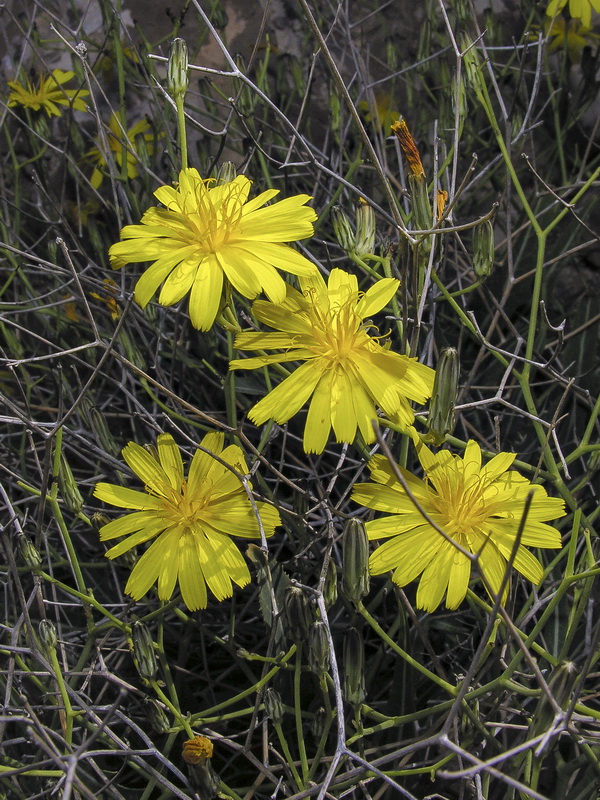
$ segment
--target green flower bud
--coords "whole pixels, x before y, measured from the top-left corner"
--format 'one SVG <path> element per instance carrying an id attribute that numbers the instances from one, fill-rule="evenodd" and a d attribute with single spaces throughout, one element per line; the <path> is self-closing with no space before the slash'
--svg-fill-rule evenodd
<path id="1" fill-rule="evenodd" d="M 153 641 L 150 633 L 147 627 L 144 623 L 137 621 L 132 626 L 133 659 L 137 670 L 141 677 L 147 680 L 153 680 L 156 676 L 158 669 L 158 665 Z"/>
<path id="2" fill-rule="evenodd" d="M 216 185 L 221 185 L 232 182 L 236 177 L 236 168 L 233 162 L 227 161 L 222 163 L 217 173 L 216 180 Z"/>
<path id="3" fill-rule="evenodd" d="M 55 626 L 49 619 L 44 619 L 40 621 L 38 628 L 38 632 L 40 640 L 45 647 L 49 650 L 55 649 L 57 646 L 57 635 Z"/>
<path id="4" fill-rule="evenodd" d="M 328 611 L 337 601 L 338 591 L 337 575 L 338 570 L 334 561 L 330 557 L 328 564 L 323 589 L 323 596 L 325 607 Z"/>
<path id="5" fill-rule="evenodd" d="M 359 204 L 356 210 L 356 230 L 354 252 L 359 258 L 374 253 L 375 245 L 375 237 L 376 227 L 375 214 L 373 208 L 363 199 L 359 197 Z"/>
<path id="6" fill-rule="evenodd" d="M 434 383 L 430 405 L 430 411 L 427 423 L 429 429 L 428 440 L 439 446 L 445 441 L 446 435 L 453 431 L 455 422 L 454 415 L 454 409 L 457 397 L 459 373 L 460 367 L 458 354 L 456 348 L 445 348 L 442 352 L 435 372 Z"/>
<path id="7" fill-rule="evenodd" d="M 60 463 L 58 479 L 59 490 L 62 497 L 68 510 L 76 514 L 81 512 L 83 505 L 83 498 L 80 492 L 64 452 L 60 453 Z"/>
<path id="8" fill-rule="evenodd" d="M 344 662 L 344 674 L 343 691 L 346 701 L 356 708 L 363 704 L 365 697 L 364 662 L 364 644 L 362 634 L 355 628 L 351 628 L 345 633 L 343 654 Z"/>
<path id="9" fill-rule="evenodd" d="M 330 657 L 329 642 L 325 625 L 321 620 L 317 620 L 310 626 L 308 634 L 308 659 L 309 669 L 319 676 L 328 671 L 330 664 Z"/>
<path id="10" fill-rule="evenodd" d="M 473 234 L 473 270 L 478 278 L 484 278 L 490 275 L 494 262 L 494 251 L 495 247 L 493 226 L 491 220 L 487 220 L 475 226 Z"/>
<path id="11" fill-rule="evenodd" d="M 370 587 L 369 566 L 369 552 L 367 535 L 363 523 L 356 519 L 351 519 L 346 524 L 343 535 L 342 544 L 342 555 L 343 559 L 342 570 L 342 592 L 347 599 L 354 603 L 359 603 L 368 592 Z"/>
<path id="12" fill-rule="evenodd" d="M 353 252 L 355 247 L 355 235 L 350 222 L 347 216 L 340 206 L 335 205 L 331 211 L 331 216 L 334 233 L 342 249 L 347 253 Z"/>
<path id="13" fill-rule="evenodd" d="M 279 725 L 283 722 L 284 710 L 280 695 L 278 691 L 271 687 L 266 688 L 263 699 L 265 712 L 268 718 L 272 720 L 275 724 Z"/>
<path id="14" fill-rule="evenodd" d="M 460 47 L 463 54 L 463 62 L 464 72 L 467 84 L 475 93 L 478 99 L 481 103 L 485 103 L 487 93 L 482 64 L 475 46 L 466 33 L 459 38 Z"/>
<path id="15" fill-rule="evenodd" d="M 153 698 L 146 698 L 144 707 L 150 724 L 154 731 L 160 734 L 164 734 L 170 732 L 171 726 L 168 717 L 162 706 Z"/>
<path id="16" fill-rule="evenodd" d="M 326 710 L 323 706 L 319 706 L 316 710 L 310 722 L 310 729 L 312 734 L 315 739 L 320 739 L 324 731 L 328 716 Z"/>
<path id="17" fill-rule="evenodd" d="M 287 630 L 286 631 L 293 641 L 298 642 L 304 641 L 307 637 L 310 615 L 309 617 L 308 601 L 305 593 L 300 587 L 294 586 L 290 586 L 286 591 L 284 601 L 285 618 L 287 623 Z"/>
<path id="18" fill-rule="evenodd" d="M 109 523 L 110 521 L 109 517 L 105 514 L 101 512 L 94 512 L 90 519 L 91 525 L 95 532 L 99 532 L 103 526 Z"/>
<path id="19" fill-rule="evenodd" d="M 17 538 L 17 548 L 23 560 L 27 566 L 34 574 L 38 573 L 42 564 L 42 559 L 40 553 L 26 534 L 20 533 Z"/>
<path id="20" fill-rule="evenodd" d="M 189 82 L 188 73 L 188 51 L 186 42 L 181 38 L 175 38 L 172 42 L 169 56 L 167 80 L 167 88 L 170 95 L 175 98 L 182 97 L 186 94 Z"/>

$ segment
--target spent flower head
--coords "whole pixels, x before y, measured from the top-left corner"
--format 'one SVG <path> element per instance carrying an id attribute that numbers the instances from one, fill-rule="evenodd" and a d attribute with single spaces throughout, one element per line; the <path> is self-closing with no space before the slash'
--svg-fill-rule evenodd
<path id="1" fill-rule="evenodd" d="M 280 190 L 268 189 L 249 201 L 251 182 L 245 175 L 210 188 L 210 181 L 203 180 L 195 168 L 181 170 L 177 187 L 162 186 L 153 193 L 164 208 L 152 207 L 145 212 L 139 225 L 126 225 L 121 232 L 122 241 L 110 247 L 109 254 L 114 269 L 135 261 L 154 261 L 137 282 L 134 295 L 136 302 L 144 309 L 162 282 L 159 303 L 166 306 L 174 305 L 189 293 L 189 308 L 192 325 L 201 330 L 210 330 L 219 311 L 223 290 L 229 282 L 242 296 L 253 300 L 263 289 L 273 303 L 282 303 L 286 296 L 285 283 L 276 270 L 281 269 L 293 274 L 307 276 L 316 273 L 316 266 L 285 243 L 311 237 L 316 214 L 313 209 L 305 205 L 311 198 L 307 195 L 299 195 L 281 200 L 269 206 L 264 205 L 278 194 Z"/>
<path id="2" fill-rule="evenodd" d="M 8 81 L 8 85 L 12 90 L 8 97 L 8 107 L 20 106 L 37 111 L 43 109 L 48 116 L 60 116 L 62 112 L 58 106 L 71 106 L 74 110 L 87 111 L 84 99 L 90 93 L 86 90 L 72 89 L 65 89 L 64 85 L 73 79 L 76 74 L 72 71 L 66 71 L 55 69 L 46 77 L 40 76 L 38 89 L 28 77 L 24 83 L 17 81 Z"/>
<path id="3" fill-rule="evenodd" d="M 352 443 L 359 429 L 365 442 L 374 442 L 373 421 L 377 420 L 377 407 L 381 408 L 390 420 L 404 426 L 410 425 L 415 417 L 408 401 L 424 403 L 432 393 L 434 370 L 409 357 L 394 352 L 380 344 L 381 337 L 368 334 L 372 324 L 364 321 L 386 306 L 397 290 L 399 281 L 389 278 L 378 280 L 365 294 L 359 293 L 357 277 L 340 269 L 332 269 L 327 285 L 320 274 L 300 278 L 301 293 L 288 286 L 286 300 L 280 304 L 257 300 L 253 305 L 253 314 L 260 321 L 276 329 L 274 333 L 240 333 L 235 340 L 235 348 L 242 350 L 286 349 L 284 353 L 233 360 L 229 369 L 256 369 L 272 363 L 295 361 L 305 362 L 252 408 L 248 416 L 257 426 L 271 419 L 283 424 L 296 414 L 312 396 L 304 432 L 304 450 L 319 453 L 325 448 L 332 426 L 338 442 Z"/>
<path id="4" fill-rule="evenodd" d="M 128 537 L 107 551 L 106 557 L 114 559 L 137 545 L 155 539 L 135 565 L 124 590 L 136 600 L 141 599 L 158 580 L 158 599 L 169 600 L 178 582 L 184 603 L 191 611 L 207 607 L 207 587 L 219 601 L 232 596 L 232 582 L 242 587 L 250 582 L 250 574 L 246 562 L 230 537 L 237 536 L 248 539 L 260 538 L 259 520 L 239 477 L 248 473 L 243 453 L 236 444 L 225 447 L 223 433 L 208 433 L 194 454 L 186 479 L 180 451 L 170 433 L 158 436 L 156 452 L 152 452 L 131 441 L 123 450 L 123 457 L 131 469 L 146 484 L 144 492 L 106 483 L 96 484 L 94 495 L 105 502 L 134 511 L 105 525 L 100 530 L 100 539 L 104 541 L 123 536 Z M 269 537 L 280 522 L 278 512 L 268 504 L 258 502 L 256 506 L 265 535 Z"/>
<path id="5" fill-rule="evenodd" d="M 514 453 L 499 453 L 483 466 L 480 445 L 470 440 L 462 458 L 443 449 L 434 454 L 424 445 L 418 444 L 418 454 L 426 479 L 419 479 L 403 468 L 397 467 L 409 491 L 401 484 L 389 462 L 382 456 L 374 456 L 369 463 L 373 483 L 355 485 L 352 497 L 357 503 L 388 515 L 364 524 L 370 540 L 387 539 L 370 557 L 370 573 L 379 574 L 393 570 L 392 580 L 401 587 L 421 576 L 416 597 L 417 607 L 429 611 L 436 610 L 445 595 L 447 608 L 456 609 L 465 598 L 471 574 L 472 559 L 466 553 L 474 554 L 488 590 L 496 595 L 500 590 L 509 558 L 516 570 L 537 585 L 542 580 L 544 572 L 541 563 L 526 547 L 557 548 L 562 545 L 558 530 L 545 523 L 565 515 L 564 501 L 549 497 L 543 487 L 534 484 L 510 468 L 515 458 Z M 524 523 L 527 500 L 531 492 L 532 498 Z"/>
<path id="6" fill-rule="evenodd" d="M 112 113 L 109 121 L 106 142 L 119 170 L 123 169 L 124 161 L 128 180 L 137 177 L 139 173 L 138 167 L 139 159 L 136 149 L 136 137 L 142 136 L 145 143 L 146 150 L 149 155 L 153 154 L 155 136 L 152 132 L 148 133 L 150 126 L 147 120 L 140 120 L 126 131 L 124 121 L 120 112 L 116 111 Z M 107 166 L 107 155 L 99 143 L 89 150 L 86 156 L 95 166 L 90 181 L 92 186 L 96 189 L 102 184 Z"/>

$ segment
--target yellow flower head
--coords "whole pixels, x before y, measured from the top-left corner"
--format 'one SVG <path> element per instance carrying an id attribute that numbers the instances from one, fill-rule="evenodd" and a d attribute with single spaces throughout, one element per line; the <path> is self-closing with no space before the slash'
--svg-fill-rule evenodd
<path id="1" fill-rule="evenodd" d="M 149 155 L 153 154 L 154 138 L 154 133 L 147 133 L 150 127 L 148 120 L 142 120 L 138 122 L 125 132 L 124 121 L 121 116 L 120 112 L 113 112 L 110 119 L 107 134 L 107 143 L 118 167 L 121 171 L 125 160 L 128 180 L 137 177 L 139 173 L 138 168 L 139 159 L 136 153 L 135 138 L 142 135 L 146 145 L 146 149 Z M 85 155 L 96 165 L 90 180 L 92 186 L 97 189 L 102 183 L 107 165 L 107 158 L 99 146 L 95 146 Z"/>
<path id="2" fill-rule="evenodd" d="M 149 539 L 156 539 L 135 565 L 125 588 L 126 593 L 139 601 L 158 580 L 158 595 L 161 600 L 169 600 L 178 582 L 184 603 L 192 611 L 207 607 L 207 587 L 219 601 L 232 596 L 232 582 L 242 587 L 249 583 L 250 575 L 246 562 L 230 537 L 235 536 L 252 539 L 260 538 L 259 522 L 240 479 L 231 469 L 245 476 L 248 472 L 242 450 L 234 444 L 223 449 L 224 437 L 222 433 L 210 433 L 204 437 L 193 457 L 186 480 L 180 450 L 169 433 L 158 436 L 156 454 L 131 441 L 123 450 L 123 457 L 131 469 L 145 483 L 145 492 L 106 483 L 96 484 L 94 495 L 105 502 L 134 511 L 103 526 L 100 530 L 100 539 L 104 541 L 123 536 L 128 537 L 107 551 L 106 556 L 113 559 Z M 265 535 L 270 537 L 281 520 L 276 510 L 264 503 L 256 503 Z"/>
<path id="3" fill-rule="evenodd" d="M 568 2 L 569 4 L 569 13 L 572 18 L 576 18 L 581 20 L 582 25 L 589 29 L 591 22 L 592 9 L 600 13 L 600 0 L 550 0 L 545 13 L 550 17 L 556 17 Z"/>
<path id="4" fill-rule="evenodd" d="M 375 456 L 370 463 L 371 477 L 375 482 L 355 486 L 352 498 L 367 508 L 388 513 L 383 518 L 367 522 L 365 526 L 369 540 L 389 539 L 371 554 L 369 565 L 372 575 L 393 570 L 392 580 L 402 587 L 421 576 L 416 597 L 417 607 L 431 612 L 437 608 L 446 594 L 446 608 L 456 609 L 465 598 L 471 573 L 471 559 L 452 542 L 478 557 L 478 566 L 490 591 L 497 595 L 503 581 L 507 561 L 513 554 L 529 492 L 534 493 L 513 563 L 514 568 L 537 585 L 543 578 L 543 568 L 540 562 L 524 545 L 542 548 L 557 548 L 561 546 L 560 533 L 545 522 L 566 515 L 562 499 L 549 497 L 541 486 L 532 484 L 517 472 L 510 469 L 516 454 L 500 452 L 483 467 L 481 449 L 475 441 L 469 441 L 463 457 L 453 455 L 445 449 L 434 454 L 424 445 L 419 446 L 419 458 L 425 473 L 425 481 L 398 467 L 413 497 L 408 494 L 395 475 L 388 461 L 383 456 Z M 446 539 L 433 525 L 446 532 Z"/>
<path id="5" fill-rule="evenodd" d="M 74 72 L 54 69 L 50 75 L 44 78 L 40 77 L 38 90 L 27 77 L 25 85 L 17 81 L 9 81 L 8 85 L 12 90 L 8 98 L 8 107 L 14 107 L 18 105 L 37 111 L 43 108 L 49 116 L 61 116 L 61 111 L 57 105 L 68 106 L 80 111 L 86 111 L 84 98 L 90 93 L 86 90 L 66 89 L 62 86 L 76 76 Z"/>
<path id="6" fill-rule="evenodd" d="M 263 289 L 273 303 L 282 303 L 286 295 L 285 283 L 275 269 L 283 269 L 292 274 L 307 276 L 316 273 L 316 267 L 303 256 L 284 243 L 311 237 L 316 213 L 304 204 L 311 198 L 307 195 L 296 195 L 264 208 L 266 203 L 278 194 L 278 190 L 268 190 L 248 201 L 251 181 L 244 176 L 211 188 L 194 168 L 180 171 L 178 187 L 162 186 L 154 192 L 155 196 L 166 208 L 150 207 L 142 217 L 141 224 L 126 226 L 121 232 L 122 241 L 112 246 L 108 252 L 115 268 L 134 261 L 155 261 L 137 282 L 134 298 L 144 308 L 163 282 L 158 302 L 167 307 L 178 302 L 189 292 L 189 307 L 192 324 L 200 330 L 209 330 L 217 316 L 225 280 L 244 296 L 253 300 Z"/>
<path id="7" fill-rule="evenodd" d="M 594 33 L 578 19 L 565 20 L 561 15 L 552 20 L 547 20 L 544 25 L 544 32 L 550 41 L 548 52 L 554 52 L 561 48 L 566 49 L 570 60 L 574 64 L 580 63 L 584 47 L 593 45 L 594 40 L 599 40 L 600 36 Z"/>
<path id="8" fill-rule="evenodd" d="M 301 293 L 288 286 L 286 301 L 279 305 L 264 301 L 254 302 L 253 313 L 258 320 L 276 329 L 277 333 L 243 333 L 236 336 L 235 347 L 241 350 L 285 349 L 285 353 L 231 361 L 230 369 L 256 369 L 270 363 L 297 361 L 305 362 L 252 408 L 248 417 L 258 426 L 271 418 L 282 424 L 297 413 L 312 395 L 304 433 L 304 449 L 308 452 L 323 452 L 332 426 L 338 442 L 354 442 L 358 428 L 366 442 L 374 441 L 373 421 L 377 419 L 377 406 L 391 419 L 403 425 L 410 425 L 415 418 L 408 400 L 424 403 L 432 393 L 434 371 L 416 360 L 393 352 L 380 344 L 379 337 L 369 335 L 366 319 L 387 305 L 397 290 L 399 282 L 392 278 L 381 279 L 364 294 L 359 294 L 357 277 L 339 269 L 332 269 L 327 285 L 320 274 L 300 279 Z"/>
<path id="9" fill-rule="evenodd" d="M 391 124 L 400 117 L 400 112 L 395 109 L 396 104 L 393 95 L 389 92 L 379 92 L 374 94 L 374 101 L 372 104 L 366 101 L 360 101 L 357 106 L 360 111 L 364 113 L 366 122 L 373 122 L 376 128 L 380 130 L 385 134 L 389 134 Z"/>

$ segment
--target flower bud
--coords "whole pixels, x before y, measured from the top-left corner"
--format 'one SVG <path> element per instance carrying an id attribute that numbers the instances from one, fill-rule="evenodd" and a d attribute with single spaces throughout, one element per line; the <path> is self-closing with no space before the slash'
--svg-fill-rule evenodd
<path id="1" fill-rule="evenodd" d="M 160 734 L 168 733 L 172 728 L 166 713 L 161 705 L 153 698 L 146 698 L 144 707 L 150 724 L 154 731 Z"/>
<path id="2" fill-rule="evenodd" d="M 343 559 L 342 570 L 342 592 L 347 599 L 354 603 L 359 603 L 370 589 L 368 540 L 363 523 L 356 519 L 351 519 L 346 524 L 343 535 L 342 544 L 342 555 Z"/>
<path id="3" fill-rule="evenodd" d="M 434 383 L 430 405 L 430 411 L 427 423 L 429 429 L 428 440 L 439 446 L 445 441 L 446 435 L 453 431 L 455 422 L 454 411 L 458 390 L 458 383 L 460 366 L 457 349 L 449 347 L 443 350 L 435 371 Z"/>
<path id="4" fill-rule="evenodd" d="M 236 177 L 236 168 L 233 162 L 227 161 L 222 163 L 217 173 L 216 180 L 216 185 L 218 186 L 232 182 Z"/>
<path id="5" fill-rule="evenodd" d="M 147 680 L 153 680 L 156 676 L 158 670 L 158 666 L 152 638 L 147 626 L 144 623 L 137 621 L 132 626 L 133 658 L 137 670 L 141 677 Z"/>
<path id="6" fill-rule="evenodd" d="M 184 761 L 189 764 L 196 765 L 202 763 L 207 759 L 211 758 L 213 754 L 213 744 L 207 737 L 201 736 L 197 736 L 192 739 L 185 741 L 183 745 L 182 754 Z"/>
<path id="7" fill-rule="evenodd" d="M 337 205 L 332 208 L 331 214 L 333 229 L 338 242 L 344 251 L 348 253 L 353 252 L 355 245 L 355 235 L 350 222 L 347 216 L 340 206 Z"/>
<path id="8" fill-rule="evenodd" d="M 364 702 L 365 696 L 364 665 L 364 644 L 362 634 L 355 628 L 350 628 L 345 635 L 343 652 L 344 662 L 344 674 L 343 691 L 346 701 L 355 707 L 359 707 Z"/>
<path id="9" fill-rule="evenodd" d="M 31 540 L 26 534 L 20 533 L 17 537 L 17 547 L 20 554 L 27 567 L 35 574 L 38 573 L 42 564 L 42 559 L 39 552 Z"/>
<path id="10" fill-rule="evenodd" d="M 180 38 L 176 38 L 172 40 L 168 63 L 167 88 L 169 93 L 173 98 L 182 97 L 186 94 L 189 82 L 188 73 L 188 52 L 187 45 L 184 39 Z"/>
<path id="11" fill-rule="evenodd" d="M 305 593 L 300 587 L 294 586 L 290 586 L 286 591 L 284 602 L 285 617 L 287 622 L 287 634 L 296 642 L 300 642 L 305 640 L 308 632 L 309 620 L 308 600 Z"/>
<path id="12" fill-rule="evenodd" d="M 182 755 L 187 764 L 190 783 L 194 789 L 203 800 L 211 800 L 218 794 L 220 781 L 213 769 L 210 760 L 213 753 L 213 746 L 210 740 L 202 736 L 198 736 L 184 743 Z"/>
<path id="13" fill-rule="evenodd" d="M 359 204 L 356 210 L 356 229 L 354 251 L 355 255 L 361 257 L 374 253 L 375 243 L 375 233 L 376 229 L 375 214 L 373 209 L 363 198 L 359 198 Z"/>
<path id="14" fill-rule="evenodd" d="M 62 497 L 68 510 L 76 514 L 81 512 L 83 505 L 83 498 L 80 492 L 64 452 L 61 452 L 58 479 L 59 490 Z"/>
<path id="15" fill-rule="evenodd" d="M 323 621 L 317 620 L 310 626 L 308 634 L 308 659 L 309 669 L 319 676 L 328 671 L 330 664 L 330 659 L 329 642 L 325 625 Z"/>
<path id="16" fill-rule="evenodd" d="M 44 619 L 40 621 L 38 628 L 38 632 L 40 640 L 45 647 L 49 650 L 55 649 L 57 645 L 57 637 L 55 625 L 49 619 Z"/>
<path id="17" fill-rule="evenodd" d="M 492 222 L 489 219 L 475 226 L 473 234 L 473 270 L 478 278 L 485 278 L 490 275 L 494 262 L 494 234 Z"/>
<path id="18" fill-rule="evenodd" d="M 334 605 L 337 600 L 338 593 L 337 578 L 338 569 L 332 558 L 330 558 L 328 564 L 323 589 L 323 597 L 326 610 L 328 610 Z"/>
<path id="19" fill-rule="evenodd" d="M 312 719 L 309 724 L 312 735 L 316 739 L 320 739 L 325 729 L 327 723 L 328 717 L 326 710 L 323 706 L 319 706 L 314 713 Z"/>
<path id="20" fill-rule="evenodd" d="M 475 46 L 466 33 L 460 37 L 459 43 L 462 53 L 464 72 L 467 84 L 475 93 L 478 99 L 481 103 L 485 102 L 487 91 L 481 62 Z"/>
<path id="21" fill-rule="evenodd" d="M 564 710 L 569 704 L 573 688 L 579 674 L 577 668 L 573 662 L 567 661 L 559 664 L 554 668 L 548 680 L 548 689 L 559 707 Z M 551 726 L 556 713 L 543 690 L 534 712 L 529 730 L 530 737 L 532 738 L 546 731 Z"/>
<path id="22" fill-rule="evenodd" d="M 284 713 L 283 706 L 279 692 L 270 686 L 265 691 L 263 700 L 265 712 L 268 718 L 278 725 L 282 724 Z"/>

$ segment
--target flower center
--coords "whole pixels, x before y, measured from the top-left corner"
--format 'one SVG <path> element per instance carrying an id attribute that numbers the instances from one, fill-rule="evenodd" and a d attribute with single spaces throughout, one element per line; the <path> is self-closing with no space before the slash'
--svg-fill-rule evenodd
<path id="1" fill-rule="evenodd" d="M 329 308 L 325 309 L 316 301 L 309 311 L 311 319 L 313 337 L 315 344 L 309 347 L 314 353 L 329 362 L 329 367 L 334 367 L 347 361 L 356 350 L 368 343 L 369 337 L 361 324 L 361 320 L 355 312 L 356 302 L 354 297 L 340 303 L 333 304 Z"/>
<path id="2" fill-rule="evenodd" d="M 484 484 L 479 476 L 468 479 L 459 471 L 453 471 L 449 465 L 436 494 L 433 495 L 433 504 L 444 520 L 443 527 L 451 535 L 455 533 L 467 535 L 475 528 L 481 526 L 489 515 L 489 506 L 486 502 L 483 494 Z"/>
<path id="3" fill-rule="evenodd" d="M 188 489 L 188 483 L 184 479 L 180 491 L 174 490 L 170 487 L 164 489 L 164 515 L 171 524 L 176 524 L 184 527 L 189 531 L 193 532 L 201 520 L 207 504 L 207 499 L 210 495 L 210 487 L 201 493 L 191 494 Z"/>
<path id="4" fill-rule="evenodd" d="M 204 180 L 194 180 L 193 190 L 184 196 L 183 211 L 189 231 L 189 241 L 197 244 L 201 254 L 215 253 L 232 239 L 241 220 L 245 197 L 241 186 L 234 181 L 223 186 L 208 189 Z"/>

